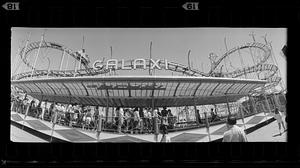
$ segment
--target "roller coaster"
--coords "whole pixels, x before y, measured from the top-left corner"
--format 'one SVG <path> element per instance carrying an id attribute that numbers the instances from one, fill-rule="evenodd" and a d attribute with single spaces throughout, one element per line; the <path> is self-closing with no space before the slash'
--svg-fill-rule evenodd
<path id="1" fill-rule="evenodd" d="M 26 66 L 33 70 L 29 72 L 23 72 L 12 76 L 12 80 L 18 80 L 35 77 L 65 77 L 88 76 L 94 76 L 111 72 L 111 69 L 94 69 L 88 64 L 90 63 L 89 59 L 85 53 L 76 51 L 76 52 L 63 45 L 59 44 L 55 42 L 47 42 L 44 41 L 40 42 L 33 42 L 23 47 L 18 54 L 18 55 Z M 211 66 L 211 70 L 208 72 L 202 72 L 194 68 L 181 64 L 173 62 L 167 62 L 167 70 L 174 72 L 181 73 L 187 76 L 212 77 L 216 77 L 237 78 L 250 73 L 254 73 L 267 72 L 268 75 L 260 79 L 269 81 L 265 86 L 266 87 L 260 88 L 260 92 L 263 89 L 265 90 L 273 87 L 277 85 L 281 81 L 281 77 L 276 76 L 278 69 L 277 65 L 269 64 L 265 63 L 271 56 L 271 51 L 270 47 L 264 44 L 256 42 L 251 43 L 247 43 L 233 48 L 224 53 L 218 60 L 212 60 Z M 37 69 L 29 62 L 28 55 L 33 51 L 41 48 L 52 49 L 61 51 L 70 56 L 83 65 L 85 67 L 75 70 L 43 70 Z M 234 53 L 244 49 L 257 49 L 263 52 L 262 58 L 259 62 L 254 65 L 247 67 L 242 67 L 230 72 L 222 72 L 222 67 L 221 63 L 227 58 L 231 56 Z M 132 60 L 127 60 L 126 67 L 133 67 Z M 166 62 L 162 60 L 159 63 L 164 69 Z M 149 69 L 150 64 L 150 60 L 146 60 L 146 65 Z M 118 69 L 113 69 L 114 71 L 121 70 L 121 68 L 116 68 Z"/>

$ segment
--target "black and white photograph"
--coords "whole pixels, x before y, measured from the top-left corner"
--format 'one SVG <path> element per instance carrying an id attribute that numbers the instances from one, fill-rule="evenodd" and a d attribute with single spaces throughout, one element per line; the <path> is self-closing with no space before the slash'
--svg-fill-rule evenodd
<path id="1" fill-rule="evenodd" d="M 190 143 L 229 142 L 287 142 L 287 134 L 288 130 L 286 105 L 287 81 L 287 63 L 286 59 L 287 45 L 287 28 L 230 28 L 226 27 L 184 28 L 87 28 L 11 27 L 11 50 L 10 61 L 11 73 L 10 141 L 15 142 L 44 143 L 62 142 L 83 143 L 176 143 L 186 142 Z"/>

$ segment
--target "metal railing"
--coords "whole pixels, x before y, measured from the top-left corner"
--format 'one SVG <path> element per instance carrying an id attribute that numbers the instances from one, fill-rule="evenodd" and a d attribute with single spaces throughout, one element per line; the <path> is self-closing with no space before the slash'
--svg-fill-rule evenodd
<path id="1" fill-rule="evenodd" d="M 54 112 L 46 108 L 44 110 L 40 107 L 34 107 L 26 108 L 31 104 L 12 100 L 11 110 L 26 115 L 27 110 L 27 116 L 29 116 L 50 122 L 54 122 L 54 114 L 57 113 L 57 117 L 56 124 L 70 127 L 79 128 L 87 130 L 96 131 L 98 126 L 99 120 L 99 116 L 101 120 L 101 131 L 121 133 L 144 134 L 151 133 L 155 133 L 162 123 L 167 124 L 168 132 L 175 131 L 184 129 L 204 127 L 206 125 L 206 121 L 205 114 L 201 113 L 197 116 L 195 120 L 188 121 L 183 118 L 179 118 L 178 116 L 156 117 L 151 116 L 147 117 L 141 117 L 139 118 L 123 116 L 124 117 L 108 117 L 97 115 L 92 115 L 88 116 L 84 113 L 67 113 L 57 110 Z M 255 107 L 256 111 L 252 109 L 250 104 L 245 105 L 241 104 L 236 115 L 238 119 L 249 116 L 254 114 L 263 112 L 268 113 L 269 111 L 266 104 L 266 101 L 257 101 Z M 206 113 L 207 120 L 209 125 L 213 125 L 226 122 L 227 115 L 219 113 L 213 117 L 210 113 Z M 270 107 L 272 112 L 275 108 L 272 104 Z"/>

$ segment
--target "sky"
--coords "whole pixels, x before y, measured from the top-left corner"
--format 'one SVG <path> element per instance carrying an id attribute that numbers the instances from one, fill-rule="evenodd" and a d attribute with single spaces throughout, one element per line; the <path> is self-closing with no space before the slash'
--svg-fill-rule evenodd
<path id="1" fill-rule="evenodd" d="M 17 55 L 19 47 L 24 46 L 30 32 L 29 42 L 40 41 L 43 33 L 45 33 L 45 41 L 54 42 L 61 44 L 75 51 L 80 50 L 83 46 L 91 61 L 91 65 L 95 60 L 109 59 L 111 55 L 110 47 L 112 47 L 112 58 L 128 60 L 132 59 L 141 58 L 148 59 L 150 54 L 150 43 L 152 40 L 152 59 L 166 59 L 172 62 L 188 65 L 187 55 L 189 50 L 191 50 L 190 61 L 193 68 L 206 72 L 210 71 L 210 65 L 209 54 L 213 52 L 219 57 L 227 51 L 224 42 L 225 37 L 228 51 L 232 48 L 246 43 L 253 42 L 252 38 L 249 34 L 254 32 L 256 42 L 266 43 L 262 37 L 267 33 L 267 40 L 271 42 L 276 60 L 286 86 L 286 61 L 280 54 L 281 49 L 287 42 L 287 29 L 283 28 L 26 28 L 16 27 L 12 28 L 11 45 L 11 73 L 14 74 L 23 71 L 31 71 L 20 63 L 20 59 Z M 47 69 L 49 63 L 50 69 L 59 69 L 60 63 L 62 56 L 62 52 L 53 50 L 46 50 L 42 49 L 37 60 L 37 69 Z M 249 51 L 241 51 L 242 57 L 239 57 L 237 52 L 225 60 L 230 71 L 229 61 L 231 65 L 231 70 L 243 66 L 250 66 L 254 64 L 250 57 Z M 149 71 L 137 71 L 116 72 L 122 75 L 145 75 Z M 63 69 L 70 69 L 74 69 L 74 59 L 69 59 L 67 68 L 66 68 L 67 56 L 65 56 L 63 62 Z M 28 58 L 33 66 L 37 50 L 30 52 Z M 170 72 L 160 71 L 155 71 L 155 75 L 170 75 Z M 258 58 L 261 53 L 257 51 Z M 50 62 L 46 61 L 48 56 Z"/>

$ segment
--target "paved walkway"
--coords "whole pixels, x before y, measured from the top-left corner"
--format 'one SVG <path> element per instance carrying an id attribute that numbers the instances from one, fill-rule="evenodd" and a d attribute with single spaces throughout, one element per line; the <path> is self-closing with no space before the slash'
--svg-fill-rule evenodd
<path id="1" fill-rule="evenodd" d="M 281 130 L 282 134 L 280 135 L 277 121 L 276 120 L 271 123 L 265 126 L 260 128 L 249 134 L 247 136 L 249 142 L 287 142 L 287 131 L 284 132 L 282 127 Z M 286 125 L 285 121 L 284 124 Z M 284 116 L 284 118 L 283 121 L 285 118 Z"/>
<path id="2" fill-rule="evenodd" d="M 10 132 L 11 136 L 10 134 L 10 140 L 14 142 L 48 142 L 44 140 L 25 131 L 15 126 L 11 125 L 10 130 L 11 128 Z"/>
<path id="3" fill-rule="evenodd" d="M 168 134 L 172 142 L 207 142 L 217 140 L 223 137 L 223 134 L 226 130 L 226 124 L 220 124 L 218 125 L 210 126 L 209 133 L 210 131 L 210 140 L 206 128 L 198 128 L 196 129 L 172 132 Z M 53 136 L 59 139 L 70 142 L 81 143 L 98 142 L 97 140 L 95 131 L 90 131 L 84 130 L 77 128 L 72 128 L 64 126 L 56 125 L 53 132 Z M 49 122 L 41 120 L 29 116 L 28 115 L 24 121 L 24 115 L 19 113 L 11 112 L 11 120 L 16 123 L 23 125 L 31 129 L 33 129 L 43 134 L 51 135 L 52 131 L 52 124 Z M 120 134 L 114 133 L 102 132 L 100 135 L 100 142 L 155 142 L 153 134 L 141 134 L 137 135 L 131 134 Z M 270 123 L 272 124 L 270 128 L 265 126 L 258 130 L 251 133 L 247 135 L 250 142 L 253 141 L 273 141 L 280 137 L 274 136 L 272 140 L 271 135 L 266 135 L 269 133 L 276 134 L 276 128 L 278 128 L 274 126 L 274 122 L 277 126 L 277 121 Z M 263 122 L 272 118 L 272 116 L 265 116 L 263 112 L 249 117 L 245 118 L 243 123 L 241 119 L 237 121 L 237 125 L 238 125 L 245 129 L 251 128 Z M 16 142 L 23 142 L 22 139 L 17 139 Z M 157 137 L 159 141 L 162 136 L 161 134 Z M 263 139 L 263 134 L 268 138 Z M 13 132 L 12 135 L 16 135 Z M 32 142 L 35 142 L 34 138 Z"/>

